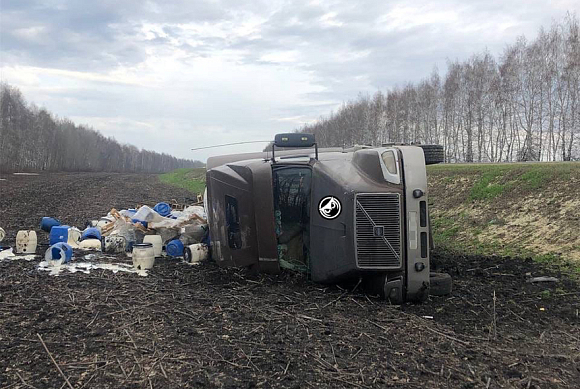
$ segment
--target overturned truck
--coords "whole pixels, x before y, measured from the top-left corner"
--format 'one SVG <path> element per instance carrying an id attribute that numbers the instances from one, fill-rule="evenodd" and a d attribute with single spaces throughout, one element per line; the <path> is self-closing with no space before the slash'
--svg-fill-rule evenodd
<path id="1" fill-rule="evenodd" d="M 440 146 L 422 146 L 391 144 L 380 147 L 357 146 L 349 149 L 338 148 L 318 149 L 313 134 L 277 134 L 271 152 L 237 154 L 209 158 L 207 162 L 207 207 L 211 238 L 211 255 L 220 266 L 251 267 L 261 272 L 276 273 L 283 267 L 307 271 L 314 282 L 331 283 L 351 278 L 360 278 L 375 291 L 392 302 L 421 301 L 428 297 L 430 286 L 430 256 L 431 245 L 427 193 L 426 163 L 442 162 L 443 150 Z"/>

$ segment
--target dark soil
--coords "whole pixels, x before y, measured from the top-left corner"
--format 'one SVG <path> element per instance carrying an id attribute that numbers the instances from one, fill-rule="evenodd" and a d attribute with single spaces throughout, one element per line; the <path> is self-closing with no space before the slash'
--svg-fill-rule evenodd
<path id="1" fill-rule="evenodd" d="M 6 260 L 0 263 L 0 387 L 73 388 L 273 387 L 444 388 L 580 388 L 580 289 L 576 283 L 529 260 L 494 257 L 457 256 L 437 253 L 432 260 L 438 271 L 447 271 L 454 277 L 454 292 L 448 297 L 431 297 L 426 303 L 393 306 L 352 287 L 315 285 L 299 274 L 285 273 L 278 276 L 253 275 L 239 269 L 221 269 L 209 261 L 193 267 L 170 259 L 159 260 L 147 277 L 96 269 L 89 273 L 62 273 L 58 278 L 36 270 L 38 261 Z M 161 185 L 154 176 L 92 175 L 55 175 L 0 181 L 0 221 L 12 235 L 19 228 L 35 227 L 40 216 L 51 215 L 75 225 L 111 209 L 187 196 L 182 191 Z M 560 282 L 537 284 L 526 283 L 527 274 L 559 276 Z"/>

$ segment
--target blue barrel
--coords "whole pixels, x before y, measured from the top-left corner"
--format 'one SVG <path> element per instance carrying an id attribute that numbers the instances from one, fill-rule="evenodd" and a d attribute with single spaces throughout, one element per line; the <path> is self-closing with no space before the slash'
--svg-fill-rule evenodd
<path id="1" fill-rule="evenodd" d="M 60 225 L 56 226 L 53 226 L 50 231 L 49 238 L 49 243 L 51 246 L 59 242 L 66 242 L 68 241 L 68 237 L 70 226 L 64 225 Z"/>
<path id="2" fill-rule="evenodd" d="M 41 220 L 40 227 L 43 231 L 48 232 L 50 232 L 52 227 L 61 225 L 60 221 L 54 218 L 50 217 L 43 217 Z"/>
<path id="3" fill-rule="evenodd" d="M 171 212 L 171 208 L 170 205 L 164 202 L 160 202 L 155 205 L 153 209 L 155 211 L 160 215 L 164 217 L 168 216 Z"/>
<path id="4" fill-rule="evenodd" d="M 83 231 L 81 236 L 81 240 L 90 239 L 96 239 L 101 240 L 101 233 L 99 229 L 95 227 L 88 227 Z"/>
<path id="5" fill-rule="evenodd" d="M 72 259 L 73 251 L 71 246 L 66 243 L 62 242 L 58 242 L 50 247 L 51 252 L 51 256 L 53 260 L 59 260 L 63 259 L 62 263 L 67 263 Z M 65 254 L 65 258 L 61 258 L 61 249 Z"/>
<path id="6" fill-rule="evenodd" d="M 167 254 L 173 257 L 176 257 L 183 256 L 184 252 L 184 246 L 182 242 L 178 239 L 177 239 L 170 241 L 166 246 L 166 250 Z"/>

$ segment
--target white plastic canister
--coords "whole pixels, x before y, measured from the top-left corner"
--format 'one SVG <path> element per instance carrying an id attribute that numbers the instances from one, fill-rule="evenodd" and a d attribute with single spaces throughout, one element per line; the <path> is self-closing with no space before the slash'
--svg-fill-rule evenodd
<path id="1" fill-rule="evenodd" d="M 153 245 L 150 243 L 141 243 L 139 244 L 134 244 L 132 254 L 133 265 L 136 269 L 141 270 L 150 269 L 153 267 L 155 260 Z"/>
<path id="2" fill-rule="evenodd" d="M 208 249 L 207 245 L 203 244 L 193 244 L 186 247 L 184 251 L 184 258 L 186 262 L 191 263 L 197 263 L 208 258 Z"/>
<path id="3" fill-rule="evenodd" d="M 0 243 L 3 240 L 6 234 L 4 230 L 5 229 L 0 228 Z"/>
<path id="4" fill-rule="evenodd" d="M 36 252 L 37 244 L 37 236 L 36 232 L 32 230 L 28 231 L 21 230 L 17 232 L 16 239 L 16 253 L 34 254 Z"/>
<path id="5" fill-rule="evenodd" d="M 162 238 L 160 235 L 145 235 L 143 239 L 143 243 L 150 243 L 153 245 L 154 255 L 156 257 L 160 257 L 162 253 L 162 247 L 163 243 Z"/>

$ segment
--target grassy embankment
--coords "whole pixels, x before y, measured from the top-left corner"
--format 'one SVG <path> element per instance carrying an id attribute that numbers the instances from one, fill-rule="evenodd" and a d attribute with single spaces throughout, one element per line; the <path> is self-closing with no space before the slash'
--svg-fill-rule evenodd
<path id="1" fill-rule="evenodd" d="M 473 164 L 437 165 L 428 167 L 429 190 L 433 231 L 436 246 L 450 251 L 490 255 L 521 256 L 532 257 L 536 260 L 559 264 L 580 274 L 580 163 L 564 163 Z"/>
<path id="2" fill-rule="evenodd" d="M 181 168 L 168 173 L 160 174 L 159 179 L 161 182 L 189 190 L 197 194 L 203 194 L 205 186 L 205 176 L 206 172 L 205 168 Z"/>

